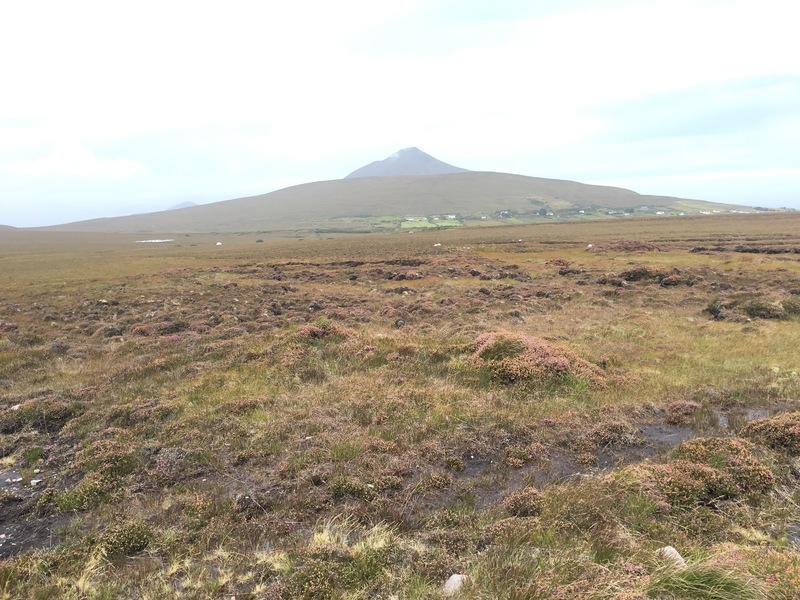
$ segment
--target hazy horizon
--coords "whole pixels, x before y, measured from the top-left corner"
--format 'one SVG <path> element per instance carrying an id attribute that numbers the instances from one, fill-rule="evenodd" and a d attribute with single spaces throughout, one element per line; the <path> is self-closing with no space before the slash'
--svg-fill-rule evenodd
<path id="1" fill-rule="evenodd" d="M 800 208 L 800 43 L 794 31 L 795 6 L 787 0 L 717 0 L 695 1 L 569 0 L 545 7 L 517 0 L 490 7 L 478 2 L 408 0 L 384 5 L 358 0 L 332 4 L 313 1 L 279 7 L 246 0 L 219 6 L 176 1 L 166 5 L 148 0 L 130 6 L 83 0 L 67 4 L 51 1 L 35 4 L 19 3 L 6 7 L 0 50 L 9 58 L 5 93 L 0 100 L 0 225 L 37 226 L 163 210 L 188 200 L 199 204 L 267 193 L 296 184 L 335 179 L 411 145 L 447 163 L 473 171 L 494 171 L 623 187 L 636 192 L 756 206 Z"/>

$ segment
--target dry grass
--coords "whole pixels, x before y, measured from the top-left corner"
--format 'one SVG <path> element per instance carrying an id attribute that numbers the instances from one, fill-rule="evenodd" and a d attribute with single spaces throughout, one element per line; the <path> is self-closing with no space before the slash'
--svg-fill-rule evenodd
<path id="1" fill-rule="evenodd" d="M 798 518 L 793 420 L 800 390 L 797 317 L 713 320 L 704 310 L 717 299 L 731 305 L 762 296 L 790 299 L 800 287 L 800 263 L 796 255 L 743 252 L 736 245 L 790 246 L 795 225 L 766 217 L 686 220 L 679 229 L 666 220 L 616 223 L 467 230 L 436 247 L 450 232 L 315 242 L 259 243 L 247 236 L 186 238 L 180 247 L 142 247 L 125 238 L 4 234 L 0 300 L 0 449 L 3 479 L 23 478 L 2 490 L 0 588 L 5 597 L 418 597 L 434 597 L 451 573 L 467 573 L 463 597 L 642 597 L 668 593 L 712 597 L 714 588 L 753 597 L 789 598 L 798 564 L 794 525 Z M 668 543 L 679 548 L 693 568 L 683 575 L 665 572 L 652 551 Z M 606 240 L 595 252 L 585 246 Z"/>

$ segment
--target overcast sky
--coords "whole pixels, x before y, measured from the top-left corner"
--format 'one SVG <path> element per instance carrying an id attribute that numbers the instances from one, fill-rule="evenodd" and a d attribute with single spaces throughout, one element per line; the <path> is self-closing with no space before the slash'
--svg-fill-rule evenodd
<path id="1" fill-rule="evenodd" d="M 760 205 L 800 207 L 800 40 L 796 0 L 457 0 L 217 1 L 139 0 L 132 2 L 42 0 L 34 2 L 0 0 L 0 224 L 32 226 L 163 209 L 184 201 L 207 202 L 257 194 L 300 183 L 341 177 L 365 164 L 412 145 L 459 167 L 625 186 L 640 192 Z"/>

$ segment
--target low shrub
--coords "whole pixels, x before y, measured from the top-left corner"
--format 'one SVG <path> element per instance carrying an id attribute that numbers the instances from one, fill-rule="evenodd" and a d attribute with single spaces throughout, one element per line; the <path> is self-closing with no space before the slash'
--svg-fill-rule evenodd
<path id="1" fill-rule="evenodd" d="M 701 408 L 701 404 L 692 401 L 681 400 L 670 403 L 666 408 L 667 415 L 665 419 L 668 424 L 675 425 L 684 425 L 688 423 L 690 417 Z"/>
<path id="2" fill-rule="evenodd" d="M 740 493 L 748 493 L 763 494 L 772 489 L 777 481 L 772 471 L 754 456 L 752 443 L 740 438 L 713 438 L 698 438 L 686 441 L 677 448 L 674 453 L 677 458 L 707 465 L 719 471 L 732 481 L 734 490 Z"/>
<path id="3" fill-rule="evenodd" d="M 770 418 L 755 420 L 750 422 L 743 428 L 742 433 L 745 437 L 757 440 L 774 449 L 786 451 L 794 455 L 800 454 L 800 412 L 788 412 Z"/>
<path id="4" fill-rule="evenodd" d="M 519 517 L 530 517 L 538 515 L 542 507 L 542 501 L 541 494 L 534 488 L 529 486 L 521 489 L 506 496 L 503 500 L 503 509 L 512 516 Z"/>
<path id="5" fill-rule="evenodd" d="M 639 482 L 642 488 L 666 507 L 688 508 L 699 505 L 713 505 L 720 500 L 746 499 L 756 500 L 775 486 L 777 477 L 753 455 L 753 446 L 745 440 L 736 438 L 697 438 L 683 443 L 673 453 L 672 460 L 663 464 L 645 464 L 633 467 L 629 470 Z"/>
<path id="6" fill-rule="evenodd" d="M 129 522 L 112 526 L 100 536 L 99 546 L 105 557 L 110 559 L 126 557 L 140 552 L 146 549 L 153 539 L 152 531 L 145 524 L 137 522 Z"/>
<path id="7" fill-rule="evenodd" d="M 53 433 L 58 431 L 71 419 L 81 413 L 81 407 L 79 403 L 66 401 L 60 398 L 48 397 L 28 400 L 21 403 L 18 407 L 6 409 L 0 412 L 0 433 L 4 434 L 15 433 L 28 426 L 42 433 Z"/>
<path id="8" fill-rule="evenodd" d="M 161 322 L 144 324 L 139 324 L 132 327 L 130 331 L 134 335 L 146 337 L 170 335 L 179 333 L 189 328 L 189 323 L 170 321 L 165 321 Z"/>
<path id="9" fill-rule="evenodd" d="M 595 448 L 619 448 L 633 446 L 640 444 L 642 439 L 637 428 L 633 427 L 630 423 L 621 420 L 597 424 L 590 432 L 587 437 L 587 441 Z"/>
<path id="10" fill-rule="evenodd" d="M 122 477 L 134 471 L 137 465 L 137 461 L 130 445 L 125 444 L 117 440 L 109 439 L 102 439 L 94 441 L 90 446 L 78 452 L 76 456 L 76 466 L 87 471 L 95 471 L 114 478 Z"/>
<path id="11" fill-rule="evenodd" d="M 105 475 L 98 473 L 88 473 L 74 488 L 56 494 L 53 500 L 56 507 L 62 512 L 87 510 L 103 503 L 110 499 L 118 489 L 115 480 Z"/>
<path id="12" fill-rule="evenodd" d="M 555 346 L 543 340 L 534 337 L 500 332 L 502 333 L 486 333 L 479 336 L 474 345 L 472 361 L 476 366 L 488 368 L 493 378 L 506 383 L 525 381 L 548 383 L 568 383 L 572 381 L 581 381 L 597 387 L 604 387 L 608 381 L 603 370 L 578 356 L 572 351 Z"/>
<path id="13" fill-rule="evenodd" d="M 667 275 L 662 271 L 643 264 L 639 264 L 620 274 L 620 277 L 626 281 L 633 282 L 637 281 L 652 280 L 660 281 Z"/>
<path id="14" fill-rule="evenodd" d="M 742 305 L 742 311 L 748 316 L 752 318 L 769 319 L 779 319 L 786 317 L 786 312 L 781 303 L 776 300 L 769 298 L 753 298 Z"/>
<path id="15" fill-rule="evenodd" d="M 376 494 L 375 489 L 369 485 L 346 476 L 338 476 L 331 480 L 328 486 L 330 492 L 334 498 L 342 498 L 348 496 L 355 497 L 365 501 L 369 501 L 375 498 Z"/>

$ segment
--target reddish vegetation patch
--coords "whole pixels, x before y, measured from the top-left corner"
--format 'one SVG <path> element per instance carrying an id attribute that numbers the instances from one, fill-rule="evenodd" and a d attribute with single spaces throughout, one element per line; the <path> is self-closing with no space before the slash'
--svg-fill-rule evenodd
<path id="1" fill-rule="evenodd" d="M 667 414 L 665 419 L 668 424 L 677 425 L 683 425 L 687 423 L 689 419 L 695 412 L 701 408 L 701 406 L 698 402 L 680 400 L 671 403 L 666 407 Z"/>
<path id="2" fill-rule="evenodd" d="M 754 448 L 747 440 L 736 438 L 696 438 L 683 443 L 676 449 L 670 462 L 656 465 L 647 464 L 634 467 L 631 471 L 646 491 L 668 506 L 687 507 L 699 504 L 713 504 L 718 501 L 742 498 L 755 498 L 770 491 L 776 485 L 776 476 L 753 453 Z"/>
<path id="3" fill-rule="evenodd" d="M 0 319 L 0 331 L 5 332 L 10 332 L 18 330 L 18 326 L 11 322 Z"/>
<path id="4" fill-rule="evenodd" d="M 744 492 L 764 493 L 773 487 L 776 480 L 772 472 L 753 455 L 754 447 L 749 441 L 739 438 L 696 438 L 685 442 L 678 447 L 675 452 L 676 457 L 693 461 L 699 463 L 707 464 L 721 471 L 730 477 L 735 488 Z"/>
<path id="5" fill-rule="evenodd" d="M 792 454 L 800 454 L 800 412 L 789 412 L 771 418 L 755 420 L 747 424 L 742 432 L 746 437 L 758 440 L 772 448 L 786 451 Z"/>
<path id="6" fill-rule="evenodd" d="M 530 336 L 498 332 L 481 334 L 475 342 L 472 360 L 476 365 L 488 367 L 494 378 L 506 383 L 513 383 L 521 381 L 544 382 L 567 382 L 571 380 L 580 380 L 597 387 L 604 387 L 608 382 L 606 375 L 602 369 L 581 358 L 572 351 L 555 346 L 541 339 Z"/>
<path id="7" fill-rule="evenodd" d="M 506 496 L 503 500 L 503 507 L 510 515 L 518 517 L 529 517 L 538 515 L 541 509 L 542 502 L 540 493 L 534 487 L 526 487 Z"/>

